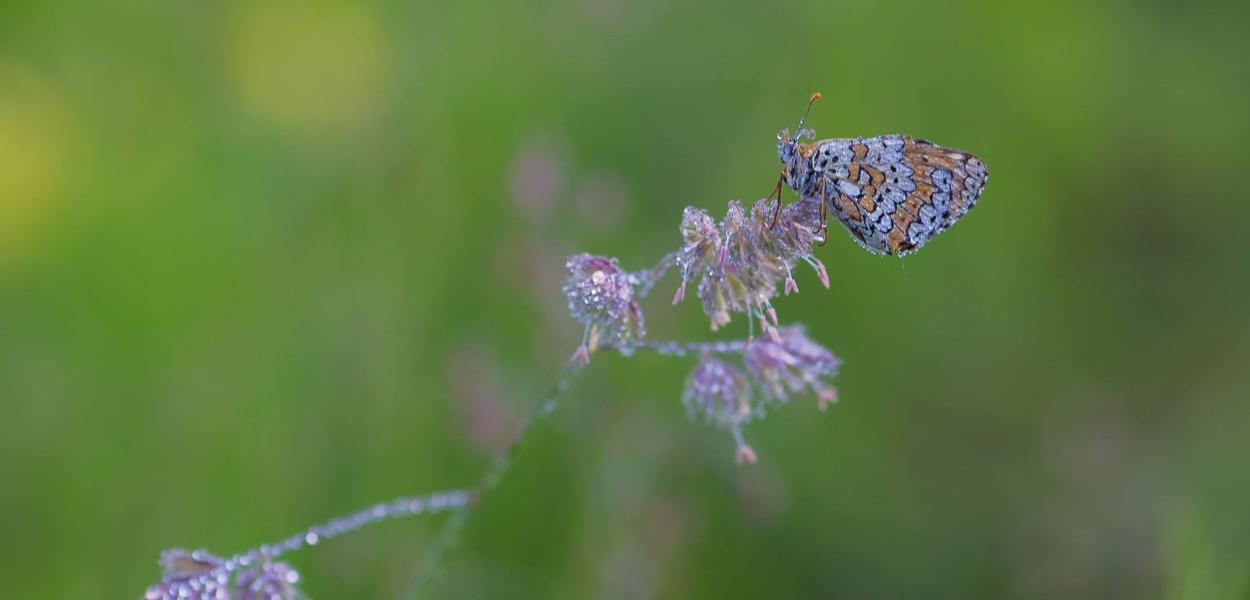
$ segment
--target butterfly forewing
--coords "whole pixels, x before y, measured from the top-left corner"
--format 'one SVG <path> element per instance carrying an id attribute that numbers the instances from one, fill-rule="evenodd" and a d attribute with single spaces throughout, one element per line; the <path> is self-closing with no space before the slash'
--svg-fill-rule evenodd
<path id="1" fill-rule="evenodd" d="M 934 236 L 949 227 L 975 205 L 989 176 L 984 165 L 975 155 L 939 146 L 927 141 L 902 135 L 888 135 L 869 138 L 823 140 L 814 144 L 810 158 L 817 184 L 814 191 L 829 203 L 830 211 L 847 229 L 853 238 L 871 252 L 903 255 L 918 249 Z"/>

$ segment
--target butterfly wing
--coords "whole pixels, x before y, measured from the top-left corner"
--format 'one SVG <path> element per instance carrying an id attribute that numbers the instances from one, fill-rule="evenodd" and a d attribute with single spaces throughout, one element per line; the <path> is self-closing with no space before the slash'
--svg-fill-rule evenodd
<path id="1" fill-rule="evenodd" d="M 905 255 L 918 249 L 934 236 L 952 225 L 975 205 L 988 178 L 984 162 L 969 153 L 942 147 L 927 141 L 901 135 L 822 141 L 816 147 L 811 160 L 820 180 L 815 191 L 830 202 L 831 213 L 846 227 L 852 238 L 872 253 Z"/>

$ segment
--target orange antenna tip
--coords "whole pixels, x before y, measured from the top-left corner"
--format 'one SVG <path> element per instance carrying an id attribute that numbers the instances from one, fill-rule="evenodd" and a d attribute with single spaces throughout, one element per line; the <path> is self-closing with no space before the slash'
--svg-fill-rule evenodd
<path id="1" fill-rule="evenodd" d="M 812 93 L 804 113 L 800 120 L 795 137 L 797 138 L 802 137 L 803 130 L 803 126 L 814 102 L 820 99 L 822 95 L 819 91 Z"/>

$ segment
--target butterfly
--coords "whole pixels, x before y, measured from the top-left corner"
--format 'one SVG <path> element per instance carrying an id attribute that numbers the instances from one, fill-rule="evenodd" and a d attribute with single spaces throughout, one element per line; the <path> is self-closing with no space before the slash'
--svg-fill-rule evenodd
<path id="1" fill-rule="evenodd" d="M 814 139 L 814 132 L 803 127 L 811 106 L 821 96 L 818 91 L 812 97 L 793 137 L 788 130 L 779 131 L 777 149 L 783 168 L 774 193 L 780 207 L 780 191 L 783 183 L 804 197 L 814 197 L 820 200 L 822 229 L 827 229 L 827 212 L 831 212 L 861 246 L 871 253 L 902 256 L 917 250 L 933 237 L 951 226 L 972 208 L 980 196 L 988 179 L 987 167 L 978 157 L 970 153 L 940 146 L 926 140 L 899 134 L 862 138 L 828 139 L 802 144 L 800 139 Z"/>

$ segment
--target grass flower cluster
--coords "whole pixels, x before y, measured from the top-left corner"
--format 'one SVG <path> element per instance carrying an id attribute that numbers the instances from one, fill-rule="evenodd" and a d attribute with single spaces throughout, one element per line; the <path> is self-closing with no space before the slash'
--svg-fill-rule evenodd
<path id="1" fill-rule="evenodd" d="M 686 207 L 679 229 L 683 244 L 652 269 L 633 273 L 622 271 L 616 258 L 581 254 L 569 258 L 563 287 L 572 316 L 584 325 L 586 334 L 572 359 L 585 366 L 594 350 L 612 347 L 628 355 L 638 348 L 657 348 L 668 354 L 695 354 L 699 359 L 688 377 L 682 399 L 689 415 L 731 432 L 739 464 L 757 461 L 755 450 L 744 441 L 743 426 L 766 415 L 769 409 L 787 403 L 791 396 L 810 390 L 822 411 L 837 398 L 830 380 L 836 373 L 840 362 L 830 351 L 808 337 L 802 326 L 782 326 L 773 303 L 777 297 L 800 291 L 793 271 L 804 264 L 810 267 L 825 288 L 829 287 L 828 271 L 812 252 L 824 239 L 819 201 L 809 197 L 779 209 L 775 201 L 759 200 L 747 208 L 737 201 L 729 202 L 725 215 L 718 223 L 705 209 Z M 735 312 L 746 317 L 747 339 L 738 341 L 693 344 L 644 342 L 643 315 L 638 301 L 672 265 L 677 267 L 681 278 L 672 303 L 684 302 L 687 288 L 693 286 L 713 331 L 729 325 Z M 736 355 L 738 365 L 727 361 L 723 355 Z M 757 324 L 764 337 L 754 337 Z"/>
<path id="2" fill-rule="evenodd" d="M 667 356 L 697 358 L 680 397 L 690 417 L 731 432 L 738 464 L 757 462 L 757 452 L 744 440 L 743 427 L 800 394 L 811 393 L 821 411 L 837 398 L 831 382 L 841 363 L 830 351 L 811 339 L 801 325 L 782 325 L 774 304 L 778 297 L 799 292 L 794 270 L 807 264 L 824 287 L 829 288 L 828 271 L 811 253 L 824 239 L 819 201 L 807 197 L 781 209 L 774 200 L 760 200 L 747 207 L 733 200 L 719 223 L 704 209 L 686 207 L 679 226 L 681 244 L 651 268 L 628 272 L 616 258 L 580 253 L 566 259 L 567 274 L 562 285 L 571 317 L 583 326 L 582 340 L 552 387 L 524 422 L 518 435 L 471 488 L 385 502 L 308 529 L 280 541 L 223 559 L 204 550 L 167 550 L 162 556 L 163 579 L 146 590 L 143 600 L 291 600 L 300 596 L 300 575 L 279 557 L 365 526 L 398 517 L 453 511 L 404 596 L 418 596 L 435 574 L 442 555 L 454 544 L 472 503 L 499 484 L 532 424 L 555 409 L 555 401 L 598 350 L 613 349 L 626 356 L 643 349 Z M 681 303 L 692 286 L 713 331 L 729 326 L 735 313 L 746 318 L 746 339 L 702 342 L 648 341 L 641 301 L 673 267 L 681 276 L 672 303 Z"/>

